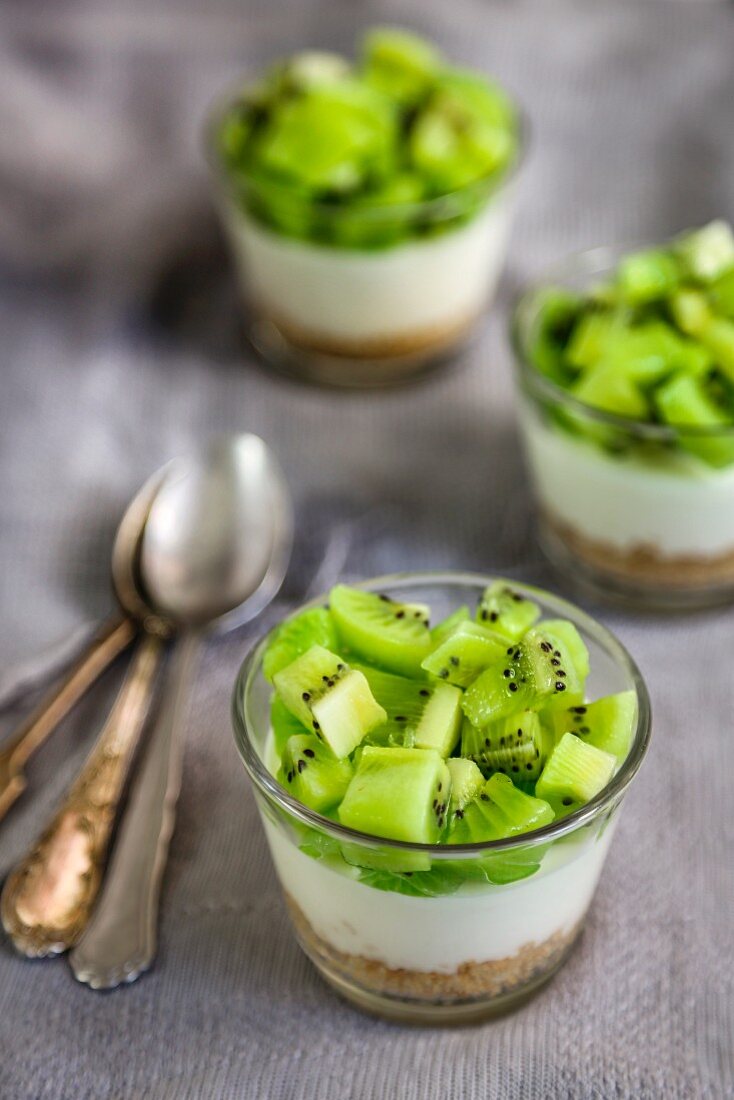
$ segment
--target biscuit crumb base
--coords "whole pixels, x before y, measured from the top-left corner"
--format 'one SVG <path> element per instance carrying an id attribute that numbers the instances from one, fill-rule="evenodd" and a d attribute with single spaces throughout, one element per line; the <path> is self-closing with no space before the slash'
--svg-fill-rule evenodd
<path id="1" fill-rule="evenodd" d="M 523 990 L 525 986 L 537 985 L 544 975 L 554 971 L 571 948 L 581 929 L 580 922 L 569 931 L 560 930 L 541 943 L 524 944 L 517 953 L 507 958 L 465 962 L 453 973 L 392 968 L 378 960 L 359 955 L 347 954 L 336 949 L 316 933 L 293 898 L 285 892 L 286 902 L 299 939 L 310 956 L 347 983 L 378 996 L 429 1004 L 447 1004 L 494 1000 Z"/>
<path id="2" fill-rule="evenodd" d="M 600 573 L 624 581 L 641 582 L 653 589 L 705 589 L 713 585 L 729 582 L 734 584 L 734 550 L 720 555 L 667 555 L 654 544 L 639 544 L 628 550 L 622 550 L 602 540 L 593 539 L 580 533 L 573 527 L 544 511 L 544 519 L 553 536 L 562 542 L 573 555 Z"/>

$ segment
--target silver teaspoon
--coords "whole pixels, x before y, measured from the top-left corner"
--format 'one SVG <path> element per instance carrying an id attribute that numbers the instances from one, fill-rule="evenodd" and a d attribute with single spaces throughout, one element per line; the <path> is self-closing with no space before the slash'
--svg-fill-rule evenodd
<path id="1" fill-rule="evenodd" d="M 107 989 L 133 980 L 150 967 L 155 957 L 158 902 L 181 780 L 181 725 L 201 639 L 209 630 L 227 630 L 254 617 L 273 599 L 283 581 L 292 546 L 292 510 L 288 490 L 278 465 L 262 440 L 252 434 L 221 439 L 177 467 L 175 476 L 166 480 L 150 509 L 141 544 L 140 571 L 141 590 L 155 612 L 172 623 L 180 635 L 174 651 L 166 695 L 134 783 L 97 908 L 69 960 L 76 978 L 96 989 Z"/>

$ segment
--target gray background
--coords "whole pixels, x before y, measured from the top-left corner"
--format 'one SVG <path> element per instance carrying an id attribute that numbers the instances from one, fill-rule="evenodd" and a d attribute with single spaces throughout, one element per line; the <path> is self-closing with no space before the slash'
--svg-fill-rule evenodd
<path id="1" fill-rule="evenodd" d="M 0 668 L 4 673 L 108 609 L 107 561 L 114 527 L 127 498 L 152 468 L 213 430 L 256 429 L 278 450 L 299 504 L 298 547 L 278 611 L 336 578 L 414 567 L 466 567 L 549 581 L 533 540 L 529 500 L 514 427 L 506 319 L 510 296 L 539 265 L 571 250 L 606 241 L 656 237 L 717 215 L 734 217 L 734 8 L 710 4 L 524 2 L 268 3 L 4 1 L 0 71 Z M 654 747 L 628 801 L 582 943 L 558 978 L 531 1006 L 499 1023 L 453 1031 L 406 1030 L 361 1016 L 331 993 L 297 952 L 228 727 L 229 687 L 254 632 L 246 630 L 210 646 L 193 690 L 179 820 L 163 897 L 160 958 L 155 971 L 130 988 L 100 996 L 74 984 L 64 962 L 25 964 L 0 945 L 0 1096 L 14 1100 L 97 1097 L 310 1099 L 531 1097 L 717 1098 L 734 1096 L 734 1038 L 732 617 L 729 611 L 656 619 L 601 611 L 636 656 L 651 687 L 655 711 Z M 437 35 L 454 55 L 495 72 L 525 102 L 534 130 L 511 254 L 499 301 L 465 361 L 424 384 L 393 393 L 338 395 L 290 385 L 264 373 L 239 344 L 230 271 L 210 212 L 198 141 L 199 121 L 209 100 L 243 68 L 303 43 L 347 45 L 354 27 L 390 17 Z M 0 876 L 20 854 L 79 766 L 123 670 L 118 667 L 32 763 L 30 790 L 0 829 Z M 19 715 L 5 712 L 0 729 L 10 729 Z"/>

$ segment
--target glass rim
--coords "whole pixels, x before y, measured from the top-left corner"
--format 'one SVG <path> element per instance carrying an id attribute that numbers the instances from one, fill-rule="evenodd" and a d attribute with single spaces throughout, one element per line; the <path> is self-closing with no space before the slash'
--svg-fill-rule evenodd
<path id="1" fill-rule="evenodd" d="M 628 754 L 608 785 L 593 799 L 570 814 L 536 830 L 509 838 L 459 845 L 415 843 L 377 836 L 347 827 L 310 809 L 289 794 L 266 767 L 249 735 L 247 710 L 250 687 L 260 668 L 265 649 L 278 623 L 253 645 L 245 657 L 236 678 L 232 700 L 232 713 L 235 743 L 247 773 L 258 791 L 288 815 L 301 823 L 336 837 L 342 841 L 409 852 L 426 853 L 439 860 L 539 846 L 577 831 L 592 822 L 621 799 L 639 768 L 647 750 L 651 734 L 651 702 L 644 679 L 631 655 L 611 631 L 570 601 L 532 585 L 513 580 L 512 586 L 579 625 L 612 655 L 629 676 L 637 697 L 637 723 Z M 391 574 L 363 581 L 353 586 L 370 591 L 383 591 L 392 587 L 448 586 L 474 586 L 481 590 L 498 578 L 482 574 L 456 571 L 418 571 Z M 291 618 L 305 610 L 324 606 L 328 601 L 328 592 L 310 600 L 285 618 Z"/>
<path id="2" fill-rule="evenodd" d="M 466 196 L 474 194 L 487 200 L 504 192 L 513 184 L 527 157 L 531 138 L 531 130 L 528 114 L 512 95 L 511 100 L 517 123 L 517 140 L 513 158 L 499 171 L 494 171 L 481 178 L 445 194 L 412 202 L 364 205 L 355 210 L 354 205 L 346 204 L 342 207 L 335 203 L 305 200 L 310 210 L 326 219 L 336 220 L 341 217 L 363 217 L 365 221 L 379 223 L 399 216 L 440 214 L 436 221 L 449 219 L 453 212 L 448 208 L 457 204 Z M 216 146 L 216 130 L 226 112 L 242 100 L 243 86 L 240 80 L 236 86 L 216 97 L 205 116 L 202 132 L 204 154 L 209 168 L 226 193 L 231 197 L 248 190 L 256 195 L 258 188 L 244 171 L 239 186 L 235 185 L 234 175 L 226 166 Z M 285 184 L 267 182 L 267 187 L 260 189 L 260 193 L 270 192 L 286 199 L 294 199 L 298 194 L 297 190 Z M 280 237 L 286 235 L 274 230 Z M 403 243 L 412 239 L 409 235 Z"/>
<path id="3" fill-rule="evenodd" d="M 585 275 L 589 278 L 602 275 L 614 269 L 619 260 L 629 253 L 662 247 L 673 242 L 674 237 L 655 244 L 639 241 L 598 246 L 575 252 L 560 260 L 546 266 L 516 294 L 511 310 L 509 337 L 517 374 L 524 390 L 557 406 L 568 408 L 594 422 L 614 428 L 636 438 L 668 443 L 677 442 L 684 438 L 708 439 L 734 436 L 734 423 L 712 426 L 666 425 L 637 420 L 593 407 L 580 400 L 553 380 L 544 375 L 530 363 L 525 351 L 523 332 L 530 322 L 534 297 L 544 290 L 556 287 L 567 288 L 572 278 Z"/>

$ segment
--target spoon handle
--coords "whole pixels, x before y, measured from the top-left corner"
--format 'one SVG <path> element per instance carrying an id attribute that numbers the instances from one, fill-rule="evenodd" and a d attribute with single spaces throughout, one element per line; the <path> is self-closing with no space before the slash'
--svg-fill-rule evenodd
<path id="1" fill-rule="evenodd" d="M 17 951 L 29 957 L 41 957 L 62 952 L 74 944 L 85 927 L 100 885 L 104 861 L 121 796 L 147 713 L 163 644 L 157 636 L 146 635 L 139 645 L 134 661 L 103 729 L 78 776 L 49 825 L 8 877 L 0 899 L 1 920 Z"/>
<path id="2" fill-rule="evenodd" d="M 40 747 L 88 689 L 108 666 L 132 642 L 137 626 L 128 618 L 115 615 L 104 624 L 80 659 L 73 666 L 62 681 L 49 692 L 16 733 L 4 742 L 0 751 L 0 821 L 26 787 L 24 767 L 31 755 Z"/>
<path id="3" fill-rule="evenodd" d="M 175 822 L 176 805 L 181 783 L 182 749 L 182 727 L 189 686 L 193 676 L 200 635 L 192 631 L 184 634 L 175 646 L 170 674 L 160 714 L 147 745 L 120 828 L 99 903 L 85 932 L 69 958 L 76 978 L 96 989 L 108 989 L 134 980 L 151 966 L 157 949 L 157 919 L 160 888 Z"/>

